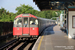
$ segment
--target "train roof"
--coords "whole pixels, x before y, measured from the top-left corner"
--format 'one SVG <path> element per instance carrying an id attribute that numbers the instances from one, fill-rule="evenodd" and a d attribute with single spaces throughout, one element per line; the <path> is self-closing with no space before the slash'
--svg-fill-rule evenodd
<path id="1" fill-rule="evenodd" d="M 17 16 L 16 15 L 15 19 L 19 17 L 32 17 L 37 19 L 44 20 L 55 21 L 55 20 L 44 18 L 38 17 L 31 14 L 21 14 Z"/>
<path id="2" fill-rule="evenodd" d="M 21 14 L 17 16 L 14 18 L 23 17 L 30 17 L 37 18 L 37 17 L 31 14 Z"/>
<path id="3" fill-rule="evenodd" d="M 45 18 L 37 17 L 37 19 L 46 20 L 53 21 L 57 21 L 55 20 Z"/>

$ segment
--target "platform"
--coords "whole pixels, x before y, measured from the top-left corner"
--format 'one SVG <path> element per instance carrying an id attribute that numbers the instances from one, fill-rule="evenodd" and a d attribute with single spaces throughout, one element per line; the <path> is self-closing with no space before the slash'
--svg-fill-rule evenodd
<path id="1" fill-rule="evenodd" d="M 42 36 L 39 36 L 39 37 L 33 47 L 32 50 L 75 50 L 75 39 L 69 39 L 67 35 L 66 36 L 66 32 L 65 34 L 64 32 L 60 30 L 60 26 L 56 25 L 56 26 L 49 27 L 44 30 L 46 31 L 44 31 Z"/>

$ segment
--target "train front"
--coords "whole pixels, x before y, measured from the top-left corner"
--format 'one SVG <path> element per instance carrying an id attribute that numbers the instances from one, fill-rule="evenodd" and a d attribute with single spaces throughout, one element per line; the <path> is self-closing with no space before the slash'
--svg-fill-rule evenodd
<path id="1" fill-rule="evenodd" d="M 32 37 L 38 37 L 39 33 L 38 22 L 37 18 L 33 15 L 29 14 L 23 14 L 19 15 L 15 18 L 13 28 L 13 33 L 14 37 L 19 38 Z"/>

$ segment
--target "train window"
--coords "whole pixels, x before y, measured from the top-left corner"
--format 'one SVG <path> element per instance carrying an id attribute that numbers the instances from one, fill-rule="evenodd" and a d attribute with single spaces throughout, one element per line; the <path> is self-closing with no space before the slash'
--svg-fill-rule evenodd
<path id="1" fill-rule="evenodd" d="M 30 27 L 37 27 L 38 25 L 38 20 L 34 18 L 30 18 Z"/>
<path id="2" fill-rule="evenodd" d="M 28 27 L 28 18 L 25 17 L 24 20 L 24 27 Z"/>
<path id="3" fill-rule="evenodd" d="M 22 18 L 20 16 L 18 19 L 17 17 L 14 21 L 14 27 L 22 27 Z"/>

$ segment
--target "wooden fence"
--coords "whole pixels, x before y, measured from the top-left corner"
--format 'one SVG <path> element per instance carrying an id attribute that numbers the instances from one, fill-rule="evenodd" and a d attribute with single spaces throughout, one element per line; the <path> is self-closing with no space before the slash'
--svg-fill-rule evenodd
<path id="1" fill-rule="evenodd" d="M 12 32 L 13 32 L 13 22 L 0 22 L 0 35 L 6 35 Z"/>

